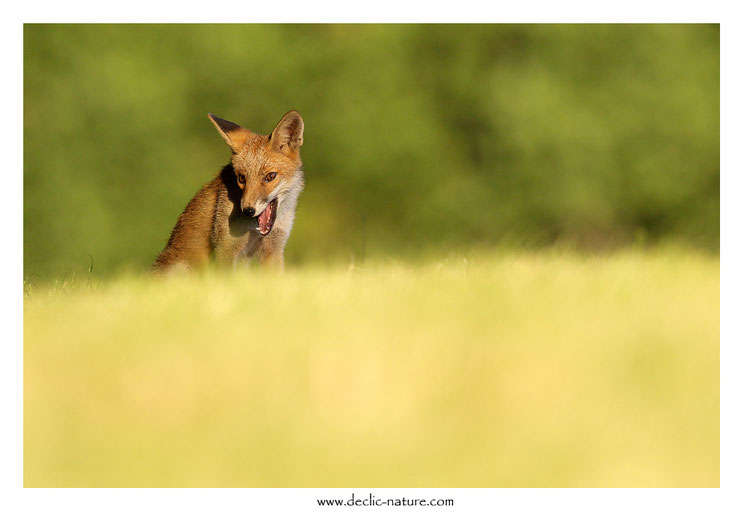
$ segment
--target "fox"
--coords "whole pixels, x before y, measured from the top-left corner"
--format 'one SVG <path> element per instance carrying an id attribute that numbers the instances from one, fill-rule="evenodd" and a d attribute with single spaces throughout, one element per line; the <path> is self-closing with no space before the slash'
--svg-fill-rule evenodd
<path id="1" fill-rule="evenodd" d="M 292 110 L 285 114 L 268 136 L 255 133 L 237 124 L 220 118 L 210 113 L 208 117 L 228 146 L 231 152 L 230 162 L 196 193 L 180 215 L 166 245 L 152 264 L 151 271 L 156 274 L 167 273 L 177 269 L 191 270 L 202 267 L 212 261 L 218 264 L 235 266 L 241 261 L 254 258 L 263 266 L 282 270 L 284 266 L 284 250 L 294 222 L 298 199 L 305 185 L 304 168 L 300 155 L 300 148 L 303 144 L 304 122 L 298 111 Z"/>

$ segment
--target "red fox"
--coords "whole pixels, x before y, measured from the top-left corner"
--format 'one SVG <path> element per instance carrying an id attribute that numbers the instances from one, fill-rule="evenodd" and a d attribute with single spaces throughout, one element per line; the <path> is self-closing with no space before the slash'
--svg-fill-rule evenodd
<path id="1" fill-rule="evenodd" d="M 282 118 L 269 136 L 254 133 L 236 124 L 207 114 L 232 151 L 231 162 L 227 165 L 193 197 L 179 217 L 165 248 L 158 256 L 152 266 L 154 273 L 177 268 L 196 268 L 212 260 L 220 264 L 234 265 L 241 259 L 255 257 L 263 264 L 283 268 L 283 252 L 293 224 L 298 198 L 304 186 L 304 173 L 299 151 L 303 143 L 304 121 L 298 112 L 290 111 Z"/>

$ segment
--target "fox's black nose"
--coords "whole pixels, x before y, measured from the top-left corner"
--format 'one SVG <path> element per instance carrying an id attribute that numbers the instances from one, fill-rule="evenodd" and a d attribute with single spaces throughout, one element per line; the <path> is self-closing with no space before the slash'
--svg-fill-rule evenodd
<path id="1" fill-rule="evenodd" d="M 249 216 L 247 217 L 252 217 L 254 216 L 256 211 L 255 210 L 253 207 L 248 207 L 243 210 L 244 215 Z"/>

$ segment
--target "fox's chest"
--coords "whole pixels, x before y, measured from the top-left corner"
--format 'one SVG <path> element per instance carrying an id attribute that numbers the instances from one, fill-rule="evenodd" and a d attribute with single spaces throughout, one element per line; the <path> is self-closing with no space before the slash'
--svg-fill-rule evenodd
<path id="1" fill-rule="evenodd" d="M 240 215 L 232 218 L 228 220 L 228 228 L 230 244 L 233 248 L 235 258 L 248 257 L 252 255 L 257 249 L 260 242 L 261 236 L 257 231 L 257 218 L 250 218 Z"/>

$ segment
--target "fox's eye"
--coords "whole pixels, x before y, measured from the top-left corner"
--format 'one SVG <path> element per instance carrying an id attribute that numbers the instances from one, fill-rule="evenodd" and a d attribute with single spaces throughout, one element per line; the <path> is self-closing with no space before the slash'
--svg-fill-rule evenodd
<path id="1" fill-rule="evenodd" d="M 277 174 L 276 172 L 271 172 L 267 174 L 266 175 L 264 179 L 265 182 L 269 182 L 275 179 L 275 178 Z"/>
<path id="2" fill-rule="evenodd" d="M 239 184 L 244 185 L 245 183 L 245 176 L 241 174 L 239 174 L 237 178 L 239 183 Z"/>

